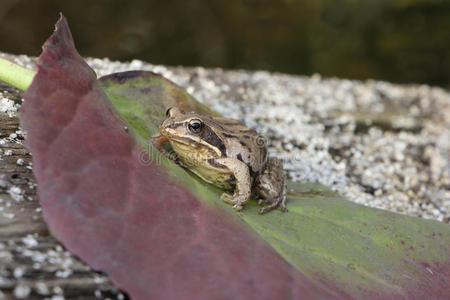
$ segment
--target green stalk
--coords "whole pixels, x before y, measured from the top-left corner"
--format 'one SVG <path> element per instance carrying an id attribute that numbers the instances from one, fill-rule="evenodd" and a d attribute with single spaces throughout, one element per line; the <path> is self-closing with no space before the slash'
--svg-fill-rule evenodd
<path id="1" fill-rule="evenodd" d="M 6 83 L 23 91 L 25 91 L 31 83 L 32 80 L 35 74 L 35 72 L 28 69 L 22 67 L 14 63 L 0 57 L 0 81 L 4 81 Z"/>

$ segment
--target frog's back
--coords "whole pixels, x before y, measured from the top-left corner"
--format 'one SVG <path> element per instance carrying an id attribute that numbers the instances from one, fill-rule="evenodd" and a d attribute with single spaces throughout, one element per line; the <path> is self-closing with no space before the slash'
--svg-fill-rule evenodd
<path id="1" fill-rule="evenodd" d="M 213 121 L 217 123 L 213 126 L 220 128 L 220 132 L 222 140 L 225 141 L 226 147 L 226 157 L 233 157 L 245 163 L 249 168 L 251 177 L 253 178 L 258 176 L 261 172 L 267 160 L 267 149 L 265 139 L 261 136 L 253 129 L 246 127 L 241 121 L 227 118 L 218 118 L 213 118 Z"/>

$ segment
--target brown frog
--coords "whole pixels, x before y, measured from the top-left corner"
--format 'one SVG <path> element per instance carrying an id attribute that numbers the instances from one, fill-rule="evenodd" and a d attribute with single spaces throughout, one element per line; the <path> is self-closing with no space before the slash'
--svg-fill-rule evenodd
<path id="1" fill-rule="evenodd" d="M 249 200 L 252 193 L 259 199 L 258 205 L 264 205 L 259 212 L 264 213 L 280 206 L 283 211 L 287 211 L 285 203 L 286 199 L 286 193 L 285 178 L 281 161 L 275 158 L 269 158 L 264 140 L 256 131 L 247 127 L 240 121 L 228 118 L 210 116 L 192 112 L 185 112 L 173 106 L 167 110 L 166 117 L 159 128 L 159 133 L 151 138 L 152 145 L 169 158 L 174 159 L 162 146 L 168 141 L 176 155 L 176 162 L 193 172 L 205 181 L 228 191 L 234 191 L 232 196 L 226 193 L 222 194 L 221 199 L 230 204 L 237 210 L 241 210 Z"/>

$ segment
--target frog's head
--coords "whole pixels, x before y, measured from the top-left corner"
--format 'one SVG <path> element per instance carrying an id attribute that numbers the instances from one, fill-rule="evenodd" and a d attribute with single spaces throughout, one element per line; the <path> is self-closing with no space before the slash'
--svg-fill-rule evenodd
<path id="1" fill-rule="evenodd" d="M 204 128 L 204 123 L 202 119 L 198 114 L 191 112 L 187 113 L 180 109 L 176 107 L 170 107 L 166 112 L 166 117 L 163 121 L 159 128 L 162 135 L 166 136 L 166 137 L 175 139 L 180 138 L 193 138 L 200 136 Z"/>
<path id="2" fill-rule="evenodd" d="M 207 148 L 220 154 L 225 152 L 225 147 L 217 132 L 216 124 L 211 117 L 194 112 L 186 112 L 176 107 L 170 107 L 166 113 L 166 117 L 159 128 L 160 133 L 172 142 L 181 143 L 196 149 L 201 148 Z"/>

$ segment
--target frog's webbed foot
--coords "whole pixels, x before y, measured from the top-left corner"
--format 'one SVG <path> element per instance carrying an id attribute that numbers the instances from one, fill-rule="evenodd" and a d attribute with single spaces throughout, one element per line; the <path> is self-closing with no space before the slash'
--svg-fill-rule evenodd
<path id="1" fill-rule="evenodd" d="M 234 196 L 236 195 L 230 195 L 226 193 L 223 193 L 221 197 L 221 200 L 230 204 L 233 205 L 233 208 L 238 211 L 242 210 L 244 204 L 248 202 L 248 198 L 250 198 L 245 196 L 247 195 L 240 195 Z"/>
<path id="2" fill-rule="evenodd" d="M 259 214 L 264 214 L 264 213 L 272 210 L 275 209 L 280 206 L 282 212 L 287 212 L 288 210 L 285 203 L 286 202 L 286 198 L 285 196 L 283 197 L 280 196 L 279 198 L 274 201 L 267 201 L 259 199 L 258 204 L 261 205 L 266 203 L 270 203 L 270 204 L 263 207 L 259 210 Z"/>

